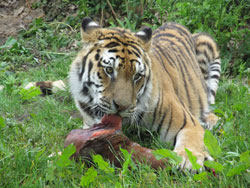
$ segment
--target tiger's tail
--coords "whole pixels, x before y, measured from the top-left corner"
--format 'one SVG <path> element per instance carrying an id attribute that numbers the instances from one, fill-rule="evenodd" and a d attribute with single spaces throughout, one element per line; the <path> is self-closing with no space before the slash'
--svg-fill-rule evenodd
<path id="1" fill-rule="evenodd" d="M 195 44 L 196 53 L 199 65 L 202 73 L 206 82 L 206 84 L 208 91 L 208 100 L 209 104 L 214 104 L 215 102 L 215 97 L 218 86 L 220 76 L 221 72 L 221 63 L 219 50 L 216 43 L 213 39 L 212 37 L 205 33 L 196 33 L 198 34 L 193 34 L 193 36 Z"/>

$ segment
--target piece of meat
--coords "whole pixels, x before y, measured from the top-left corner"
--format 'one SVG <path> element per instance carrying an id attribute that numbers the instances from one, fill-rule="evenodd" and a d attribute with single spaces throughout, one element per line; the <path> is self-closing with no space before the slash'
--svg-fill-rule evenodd
<path id="1" fill-rule="evenodd" d="M 122 126 L 122 121 L 121 117 L 114 115 L 105 115 L 100 123 L 96 124 L 92 127 L 87 129 L 76 129 L 71 131 L 66 138 L 64 145 L 65 147 L 72 143 L 76 146 L 76 153 L 72 156 L 77 159 L 80 158 L 86 161 L 91 161 L 91 154 L 99 154 L 105 159 L 107 159 L 117 167 L 121 167 L 122 161 L 122 157 L 121 153 L 120 148 L 126 149 L 129 153 L 132 152 L 132 158 L 135 163 L 142 162 L 149 164 L 152 168 L 156 169 L 160 167 L 163 168 L 168 160 L 157 160 L 153 154 L 151 149 L 143 147 L 136 143 L 131 141 L 123 134 L 121 130 Z"/>

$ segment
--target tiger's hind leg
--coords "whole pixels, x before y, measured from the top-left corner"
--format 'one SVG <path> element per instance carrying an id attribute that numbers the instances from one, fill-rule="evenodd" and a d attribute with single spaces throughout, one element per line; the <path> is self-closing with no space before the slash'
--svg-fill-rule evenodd
<path id="1" fill-rule="evenodd" d="M 208 100 L 209 104 L 210 105 L 215 103 L 215 98 L 218 87 L 219 80 L 221 71 L 221 68 L 220 63 L 221 65 L 219 50 L 216 43 L 213 39 L 212 37 L 205 33 L 198 33 L 192 35 L 195 43 L 195 46 L 197 58 L 201 71 L 206 82 L 208 96 Z M 210 112 L 209 112 L 202 123 L 204 128 L 211 130 L 216 124 L 219 119 L 214 113 Z"/>
<path id="2" fill-rule="evenodd" d="M 192 35 L 195 43 L 195 46 L 197 58 L 200 68 L 206 82 L 208 93 L 208 98 L 209 104 L 214 104 L 215 102 L 215 96 L 217 91 L 221 70 L 221 63 L 219 51 L 216 43 L 212 38 L 212 37 L 205 33 L 198 33 Z"/>
<path id="3" fill-rule="evenodd" d="M 217 122 L 220 118 L 214 114 L 215 113 L 210 112 L 205 119 L 205 123 L 203 123 L 203 126 L 205 129 L 212 130 L 213 128 L 217 123 Z"/>

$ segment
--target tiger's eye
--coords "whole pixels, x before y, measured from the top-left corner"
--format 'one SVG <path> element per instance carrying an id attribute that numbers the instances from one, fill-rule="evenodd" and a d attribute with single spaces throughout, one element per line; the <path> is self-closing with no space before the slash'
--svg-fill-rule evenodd
<path id="1" fill-rule="evenodd" d="M 107 74 L 112 74 L 113 72 L 113 68 L 111 67 L 106 67 L 105 70 Z"/>

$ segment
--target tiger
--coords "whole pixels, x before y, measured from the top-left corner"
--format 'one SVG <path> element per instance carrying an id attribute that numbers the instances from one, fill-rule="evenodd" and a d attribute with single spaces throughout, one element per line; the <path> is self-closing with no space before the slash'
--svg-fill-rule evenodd
<path id="1" fill-rule="evenodd" d="M 77 107 L 83 118 L 83 127 L 87 128 L 99 122 L 105 114 L 116 114 L 122 117 L 124 125 L 131 125 L 135 124 L 140 127 L 144 127 L 158 133 L 160 138 L 164 142 L 169 142 L 173 144 L 175 153 L 183 158 L 179 168 L 192 170 L 192 166 L 185 151 L 186 147 L 190 152 L 197 157 L 197 163 L 203 166 L 204 160 L 214 160 L 207 151 L 204 144 L 204 128 L 212 129 L 219 118 L 212 112 L 211 107 L 215 102 L 215 97 L 218 86 L 221 70 L 220 63 L 220 55 L 218 47 L 214 39 L 209 35 L 205 33 L 196 33 L 192 34 L 186 27 L 177 23 L 171 22 L 166 23 L 154 31 L 149 27 L 145 27 L 137 32 L 133 32 L 127 29 L 121 28 L 103 28 L 90 18 L 89 17 L 82 19 L 81 28 L 81 35 L 83 43 L 82 48 L 71 65 L 69 73 L 69 85 L 71 93 Z"/>

